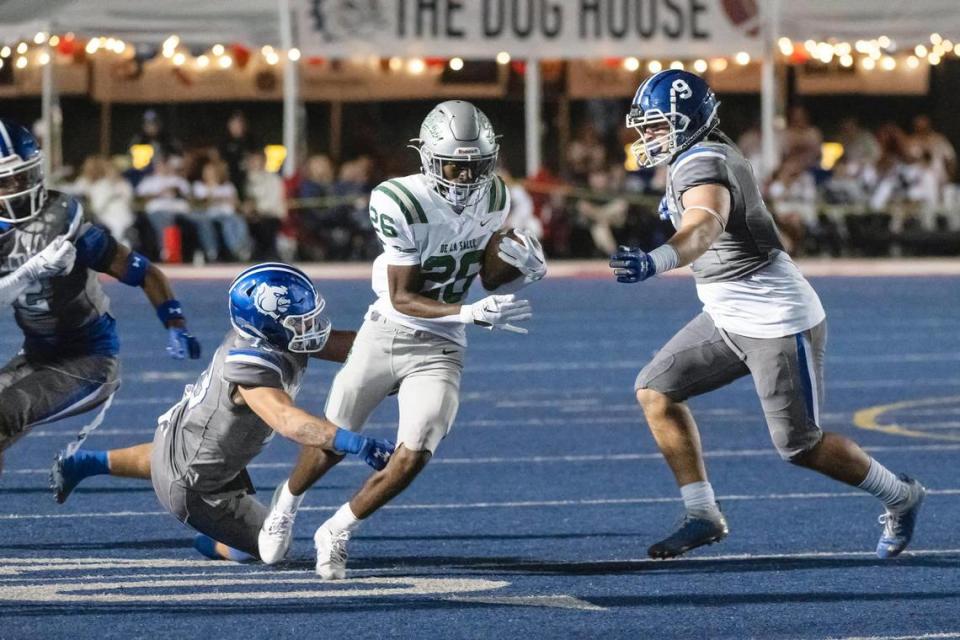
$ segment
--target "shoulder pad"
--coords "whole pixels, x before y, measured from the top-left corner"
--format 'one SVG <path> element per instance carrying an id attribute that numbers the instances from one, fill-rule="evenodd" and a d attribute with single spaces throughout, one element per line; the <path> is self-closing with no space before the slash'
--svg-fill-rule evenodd
<path id="1" fill-rule="evenodd" d="M 424 224 L 428 223 L 427 215 L 420 201 L 417 197 L 406 179 L 400 178 L 385 181 L 381 183 L 373 190 L 373 194 L 380 194 L 387 197 L 397 208 L 408 224 Z"/>

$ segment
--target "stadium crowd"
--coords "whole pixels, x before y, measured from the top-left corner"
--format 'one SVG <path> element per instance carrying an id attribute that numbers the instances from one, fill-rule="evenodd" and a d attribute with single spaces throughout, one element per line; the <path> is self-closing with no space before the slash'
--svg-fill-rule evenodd
<path id="1" fill-rule="evenodd" d="M 305 156 L 289 180 L 268 169 L 262 141 L 255 138 L 242 111 L 233 113 L 226 123 L 223 141 L 215 147 L 193 148 L 171 136 L 154 110 L 144 113 L 142 128 L 129 144 L 150 146 L 150 162 L 140 170 L 133 167 L 130 156 L 88 157 L 73 180 L 63 180 L 57 187 L 83 198 L 90 212 L 119 240 L 158 260 L 200 263 L 272 259 L 320 261 L 369 260 L 380 251 L 367 214 L 368 193 L 385 175 L 375 152 L 336 163 L 325 153 Z M 955 149 L 924 114 L 914 116 L 910 132 L 891 122 L 869 131 L 852 116 L 840 121 L 834 145 L 824 145 L 824 137 L 801 106 L 792 107 L 775 140 L 781 164 L 770 174 L 762 173 L 759 125 L 748 128 L 735 140 L 754 165 L 789 251 L 795 255 L 960 254 L 960 190 Z M 610 255 L 620 243 L 652 248 L 663 242 L 673 230 L 658 216 L 658 205 L 665 187 L 665 168 L 636 170 L 623 160 L 633 132 L 586 118 L 553 164 L 523 182 L 512 177 L 504 164 L 500 170 L 512 192 L 511 226 L 526 228 L 540 236 L 550 256 L 579 258 Z"/>

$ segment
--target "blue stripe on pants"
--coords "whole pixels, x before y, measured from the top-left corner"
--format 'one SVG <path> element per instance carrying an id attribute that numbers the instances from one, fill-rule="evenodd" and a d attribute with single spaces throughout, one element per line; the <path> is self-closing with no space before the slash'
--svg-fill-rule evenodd
<path id="1" fill-rule="evenodd" d="M 795 335 L 797 346 L 797 353 L 799 369 L 801 376 L 801 382 L 803 386 L 804 396 L 810 421 L 816 422 L 816 414 L 814 406 L 813 390 L 812 386 L 814 382 L 807 364 L 806 351 L 803 339 L 803 333 Z"/>

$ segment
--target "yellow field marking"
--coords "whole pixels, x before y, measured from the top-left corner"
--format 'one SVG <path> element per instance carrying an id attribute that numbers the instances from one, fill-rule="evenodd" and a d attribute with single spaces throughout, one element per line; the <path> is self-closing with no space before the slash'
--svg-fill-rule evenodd
<path id="1" fill-rule="evenodd" d="M 904 409 L 928 406 L 942 405 L 960 402 L 960 396 L 949 396 L 905 401 L 866 408 L 856 412 L 853 417 L 853 422 L 856 427 L 869 430 L 910 437 L 960 442 L 960 436 L 947 434 L 936 434 L 902 426 L 896 423 L 884 424 L 879 423 L 878 419 L 883 415 L 890 412 Z"/>

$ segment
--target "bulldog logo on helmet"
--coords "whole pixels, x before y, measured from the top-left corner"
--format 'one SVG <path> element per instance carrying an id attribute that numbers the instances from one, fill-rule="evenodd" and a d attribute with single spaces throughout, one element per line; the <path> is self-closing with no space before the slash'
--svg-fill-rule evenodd
<path id="1" fill-rule="evenodd" d="M 288 296 L 288 289 L 284 286 L 274 286 L 267 283 L 261 283 L 254 292 L 254 303 L 258 311 L 263 314 L 279 320 L 282 314 L 286 313 L 292 301 Z"/>

